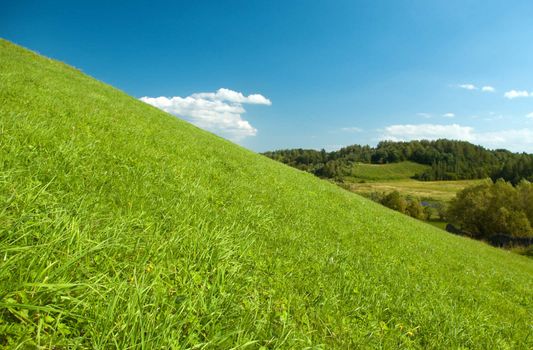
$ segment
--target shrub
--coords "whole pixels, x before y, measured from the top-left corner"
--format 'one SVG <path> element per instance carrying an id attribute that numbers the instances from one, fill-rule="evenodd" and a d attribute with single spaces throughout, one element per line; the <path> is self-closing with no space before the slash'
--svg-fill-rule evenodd
<path id="1" fill-rule="evenodd" d="M 450 220 L 474 237 L 484 239 L 496 234 L 505 234 L 517 237 L 526 237 L 533 236 L 533 229 L 530 225 L 533 221 L 533 184 L 523 181 L 515 188 L 511 183 L 501 180 L 494 182 L 488 181 L 480 185 L 469 187 L 458 193 L 456 197 L 450 204 L 447 215 Z"/>

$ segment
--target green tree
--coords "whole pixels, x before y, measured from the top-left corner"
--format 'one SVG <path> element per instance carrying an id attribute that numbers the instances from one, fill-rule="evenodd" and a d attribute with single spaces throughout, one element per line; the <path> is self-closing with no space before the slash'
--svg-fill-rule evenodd
<path id="1" fill-rule="evenodd" d="M 398 211 L 405 214 L 406 210 L 407 204 L 405 200 L 400 194 L 398 191 L 393 191 L 385 196 L 383 199 L 381 204 L 391 209 Z"/>
<path id="2" fill-rule="evenodd" d="M 493 184 L 486 182 L 479 185 L 468 187 L 457 194 L 455 198 L 451 201 L 447 212 L 447 216 L 450 221 L 460 225 L 463 230 L 473 237 L 481 238 L 487 234 L 485 224 L 487 211 L 491 201 L 490 189 Z"/>
<path id="3" fill-rule="evenodd" d="M 420 203 L 417 199 L 412 199 L 408 202 L 405 213 L 414 218 L 418 219 L 422 219 L 426 216 L 424 212 L 424 209 Z"/>
<path id="4" fill-rule="evenodd" d="M 499 180 L 494 183 L 488 182 L 477 186 L 469 187 L 460 192 L 451 203 L 447 214 L 449 219 L 476 238 L 487 238 L 495 234 L 506 234 L 514 236 L 533 236 L 532 222 L 530 218 L 533 201 L 533 190 L 532 185 L 526 182 L 521 182 L 518 187 L 513 187 L 511 183 Z"/>
<path id="5" fill-rule="evenodd" d="M 430 206 L 426 206 L 423 208 L 424 216 L 423 220 L 430 220 L 433 214 L 433 211 L 431 207 Z"/>
<path id="6" fill-rule="evenodd" d="M 440 220 L 442 221 L 446 220 L 447 209 L 445 205 L 443 203 L 439 202 L 435 205 L 435 208 Z"/>
<path id="7" fill-rule="evenodd" d="M 523 211 L 528 219 L 530 223 L 533 223 L 533 185 L 530 181 L 522 180 L 517 186 L 518 195 L 521 207 Z"/>

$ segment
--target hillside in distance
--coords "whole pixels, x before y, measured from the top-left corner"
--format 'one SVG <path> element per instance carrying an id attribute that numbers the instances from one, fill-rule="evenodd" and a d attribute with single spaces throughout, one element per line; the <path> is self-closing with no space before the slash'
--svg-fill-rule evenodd
<path id="1" fill-rule="evenodd" d="M 351 182 L 355 182 L 359 181 L 363 182 L 370 181 L 390 181 L 410 179 L 423 172 L 428 170 L 429 166 L 408 161 L 384 164 L 354 163 L 350 166 L 350 176 L 345 177 L 342 179 Z"/>
<path id="2" fill-rule="evenodd" d="M 344 147 L 339 150 L 330 152 L 307 149 L 289 149 L 265 152 L 264 155 L 302 170 L 306 170 L 320 177 L 333 179 L 358 178 L 358 171 L 357 167 L 360 163 L 369 165 L 411 164 L 416 163 L 419 167 L 417 172 L 410 177 L 425 181 L 448 180 L 466 180 L 491 178 L 495 180 L 502 178 L 515 184 L 519 183 L 522 179 L 533 181 L 533 155 L 525 153 L 513 153 L 504 149 L 492 150 L 463 141 L 441 139 L 436 141 L 420 140 L 405 142 L 382 141 L 375 147 L 355 145 Z"/>
<path id="3" fill-rule="evenodd" d="M 15 348 L 237 348 L 241 349 L 308 348 L 417 348 L 424 349 L 465 348 L 479 349 L 500 348 L 527 349 L 533 347 L 533 261 L 465 238 L 456 237 L 392 211 L 316 177 L 254 153 L 193 126 L 91 78 L 70 67 L 0 39 L 0 346 Z"/>

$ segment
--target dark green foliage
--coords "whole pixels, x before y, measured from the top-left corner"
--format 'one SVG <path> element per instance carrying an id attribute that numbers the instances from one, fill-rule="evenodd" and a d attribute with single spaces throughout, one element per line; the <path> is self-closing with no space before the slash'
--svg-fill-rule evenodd
<path id="1" fill-rule="evenodd" d="M 431 207 L 430 206 L 426 206 L 424 207 L 423 208 L 423 218 L 426 220 L 430 220 L 433 214 L 433 211 Z"/>
<path id="2" fill-rule="evenodd" d="M 405 213 L 407 207 L 407 203 L 405 199 L 402 197 L 398 191 L 393 191 L 385 196 L 381 202 L 383 205 L 391 209 L 398 211 L 402 213 Z"/>
<path id="3" fill-rule="evenodd" d="M 450 204 L 448 211 L 449 220 L 461 226 L 461 228 L 475 238 L 484 239 L 496 234 L 504 234 L 519 237 L 526 237 L 533 236 L 533 231 L 532 227 L 533 219 L 533 184 L 523 181 L 514 188 L 510 182 L 499 180 L 493 183 L 489 181 L 476 186 L 469 187 L 458 193 L 456 197 Z"/>
<path id="4" fill-rule="evenodd" d="M 405 213 L 410 216 L 417 219 L 425 219 L 427 216 L 424 210 L 424 208 L 418 200 L 413 200 L 409 201 L 407 206 L 405 210 Z"/>
<path id="5" fill-rule="evenodd" d="M 361 163 L 382 164 L 409 161 L 430 166 L 430 168 L 415 175 L 414 178 L 425 181 L 440 180 L 453 180 L 482 179 L 490 177 L 494 180 L 501 178 L 516 184 L 522 179 L 533 180 L 533 155 L 513 153 L 505 150 L 488 150 L 482 147 L 467 142 L 442 139 L 433 141 L 428 140 L 404 142 L 381 141 L 376 147 L 354 145 L 332 152 L 299 149 L 274 151 L 263 153 L 269 157 L 300 169 L 311 172 L 319 176 L 329 178 L 352 176 L 354 163 Z"/>
<path id="6" fill-rule="evenodd" d="M 441 202 L 437 202 L 434 206 L 438 216 L 441 221 L 445 220 L 446 218 L 447 213 L 447 209 L 446 205 Z"/>
<path id="7" fill-rule="evenodd" d="M 418 219 L 423 220 L 429 218 L 431 209 L 428 207 L 423 207 L 421 203 L 417 198 L 409 197 L 405 197 L 401 195 L 398 191 L 393 191 L 387 194 L 382 194 L 375 192 L 372 193 L 367 197 L 391 209 L 412 217 Z"/>

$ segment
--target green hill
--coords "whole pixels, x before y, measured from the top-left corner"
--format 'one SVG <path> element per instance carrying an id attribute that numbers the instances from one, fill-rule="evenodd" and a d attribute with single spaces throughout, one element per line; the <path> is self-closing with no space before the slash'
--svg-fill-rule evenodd
<path id="1" fill-rule="evenodd" d="M 504 348 L 525 349 L 533 347 L 533 261 L 471 240 L 446 234 L 440 230 L 397 213 L 322 180 L 249 151 L 147 105 L 64 64 L 37 55 L 5 41 L 0 41 L 0 345 L 8 347 L 79 348 L 236 348 L 240 349 L 307 348 Z"/>
<path id="2" fill-rule="evenodd" d="M 385 164 L 375 164 L 357 163 L 351 166 L 350 173 L 352 174 L 346 179 L 349 180 L 352 178 L 356 180 L 375 181 L 405 180 L 410 179 L 417 174 L 419 174 L 429 169 L 429 166 L 417 163 L 406 161 L 402 162 Z"/>
<path id="3" fill-rule="evenodd" d="M 376 147 L 364 146 L 356 144 L 344 147 L 336 151 L 327 152 L 323 150 L 303 149 L 286 149 L 264 152 L 266 156 L 299 169 L 311 172 L 321 177 L 338 179 L 342 177 L 353 176 L 353 165 L 358 163 L 371 164 L 388 164 L 408 161 L 414 163 L 427 165 L 417 170 L 414 177 L 422 181 L 466 180 L 492 178 L 494 181 L 501 178 L 514 184 L 518 184 L 523 179 L 533 181 L 533 154 L 519 153 L 513 153 L 504 149 L 488 150 L 481 146 L 458 140 L 439 139 L 434 141 L 426 140 L 413 140 L 408 142 L 398 141 L 380 141 Z"/>

